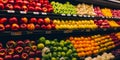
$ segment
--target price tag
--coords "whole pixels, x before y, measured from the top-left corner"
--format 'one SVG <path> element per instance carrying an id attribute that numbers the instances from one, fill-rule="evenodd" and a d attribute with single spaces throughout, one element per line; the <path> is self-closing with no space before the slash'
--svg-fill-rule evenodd
<path id="1" fill-rule="evenodd" d="M 11 35 L 22 35 L 22 32 L 11 32 Z"/>
<path id="2" fill-rule="evenodd" d="M 114 28 L 114 30 L 117 30 L 117 28 Z"/>
<path id="3" fill-rule="evenodd" d="M 46 31 L 45 34 L 51 34 L 53 32 L 49 31 Z"/>
<path id="4" fill-rule="evenodd" d="M 90 17 L 90 15 L 87 16 Z"/>
<path id="5" fill-rule="evenodd" d="M 74 31 L 70 30 L 65 30 L 64 33 L 72 33 Z"/>
<path id="6" fill-rule="evenodd" d="M 96 16 L 91 16 L 94 18 Z"/>
<path id="7" fill-rule="evenodd" d="M 67 16 L 71 16 L 71 14 L 67 14 Z"/>
<path id="8" fill-rule="evenodd" d="M 13 10 L 7 10 L 8 13 L 15 13 L 15 11 Z"/>
<path id="9" fill-rule="evenodd" d="M 33 34 L 33 32 L 29 31 L 27 31 L 27 34 Z"/>
<path id="10" fill-rule="evenodd" d="M 79 15 L 79 17 L 82 17 L 82 15 Z"/>
<path id="11" fill-rule="evenodd" d="M 38 15 L 39 15 L 39 12 L 33 12 L 33 14 Z"/>
<path id="12" fill-rule="evenodd" d="M 86 29 L 86 32 L 90 32 L 90 29 Z"/>
<path id="13" fill-rule="evenodd" d="M 42 15 L 47 15 L 47 13 L 42 12 Z"/>
<path id="14" fill-rule="evenodd" d="M 27 14 L 27 12 L 25 11 L 20 11 L 21 14 Z"/>
<path id="15" fill-rule="evenodd" d="M 103 31 L 106 31 L 108 29 L 103 29 Z"/>
<path id="16" fill-rule="evenodd" d="M 83 17 L 88 17 L 85 15 L 83 15 Z"/>
<path id="17" fill-rule="evenodd" d="M 103 15 L 102 18 L 105 18 Z"/>
<path id="18" fill-rule="evenodd" d="M 75 17 L 78 15 L 73 15 Z"/>
<path id="19" fill-rule="evenodd" d="M 60 14 L 63 16 L 65 16 L 65 14 Z"/>

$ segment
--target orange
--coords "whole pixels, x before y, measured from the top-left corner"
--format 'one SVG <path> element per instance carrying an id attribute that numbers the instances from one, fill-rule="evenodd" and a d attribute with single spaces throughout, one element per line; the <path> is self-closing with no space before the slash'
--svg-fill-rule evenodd
<path id="1" fill-rule="evenodd" d="M 78 45 L 76 44 L 74 44 L 74 48 L 78 48 Z"/>
<path id="2" fill-rule="evenodd" d="M 94 50 L 93 53 L 96 54 L 100 51 L 97 50 Z"/>
<path id="3" fill-rule="evenodd" d="M 92 51 L 88 51 L 88 55 L 92 55 Z"/>
<path id="4" fill-rule="evenodd" d="M 71 36 L 71 37 L 68 38 L 71 40 L 75 39 Z"/>
<path id="5" fill-rule="evenodd" d="M 74 39 L 73 41 L 71 41 L 72 44 L 76 44 L 75 43 Z"/>
<path id="6" fill-rule="evenodd" d="M 79 52 L 78 55 L 80 57 L 82 57 L 86 55 L 85 52 Z"/>

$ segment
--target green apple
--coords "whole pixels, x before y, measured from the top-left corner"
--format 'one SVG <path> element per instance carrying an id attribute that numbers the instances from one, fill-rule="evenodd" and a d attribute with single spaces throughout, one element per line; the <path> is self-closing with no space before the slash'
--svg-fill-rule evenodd
<path id="1" fill-rule="evenodd" d="M 57 47 L 53 47 L 53 50 L 56 51 L 57 51 Z"/>
<path id="2" fill-rule="evenodd" d="M 73 53 L 74 58 L 75 57 L 78 57 L 78 54 L 77 53 Z"/>
<path id="3" fill-rule="evenodd" d="M 40 43 L 37 45 L 38 49 L 43 49 L 45 47 L 43 43 Z"/>
<path id="4" fill-rule="evenodd" d="M 62 51 L 62 47 L 58 47 L 57 49 L 58 51 Z"/>
<path id="5" fill-rule="evenodd" d="M 52 57 L 51 60 L 58 60 L 54 57 Z"/>
<path id="6" fill-rule="evenodd" d="M 55 41 L 51 41 L 51 45 L 54 45 L 55 43 Z"/>
<path id="7" fill-rule="evenodd" d="M 61 52 L 58 52 L 58 57 L 61 57 Z"/>
<path id="8" fill-rule="evenodd" d="M 46 39 L 44 38 L 46 37 L 40 37 L 38 41 L 40 43 L 44 43 Z"/>
<path id="9" fill-rule="evenodd" d="M 73 57 L 72 60 L 76 60 L 78 59 Z"/>
<path id="10" fill-rule="evenodd" d="M 63 47 L 63 51 L 67 52 L 66 51 L 69 49 L 67 47 Z"/>
<path id="11" fill-rule="evenodd" d="M 65 54 L 66 56 L 65 52 L 61 52 L 61 54 L 64 58 Z"/>
<path id="12" fill-rule="evenodd" d="M 47 40 L 44 42 L 46 43 L 44 44 L 49 46 L 50 45 L 50 41 L 48 40 Z"/>
<path id="13" fill-rule="evenodd" d="M 63 43 L 61 42 L 60 42 L 60 46 L 63 47 L 64 47 L 64 41 Z"/>
<path id="14" fill-rule="evenodd" d="M 46 60 L 49 59 L 49 56 L 46 54 L 41 57 Z"/>
<path id="15" fill-rule="evenodd" d="M 57 55 L 57 52 L 53 52 L 52 56 L 55 57 L 57 57 L 58 53 Z"/>

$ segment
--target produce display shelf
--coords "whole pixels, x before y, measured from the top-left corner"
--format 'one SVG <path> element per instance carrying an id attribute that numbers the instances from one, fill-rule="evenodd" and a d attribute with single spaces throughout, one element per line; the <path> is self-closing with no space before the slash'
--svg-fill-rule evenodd
<path id="1" fill-rule="evenodd" d="M 76 0 L 76 1 L 84 3 L 92 4 L 102 6 L 111 8 L 120 9 L 120 4 L 115 3 L 107 1 L 101 0 Z"/>
<path id="2" fill-rule="evenodd" d="M 53 19 L 59 19 L 57 18 L 64 19 L 107 19 L 111 20 L 109 19 L 114 20 L 120 20 L 120 17 L 111 17 L 99 16 L 95 16 L 85 15 L 81 15 L 73 14 L 75 15 L 67 14 L 57 14 L 51 13 L 39 12 L 35 12 L 27 11 L 29 12 L 24 11 L 20 11 L 10 10 L 0 10 L 1 17 L 2 16 L 7 16 L 5 15 L 12 16 L 27 16 L 32 17 L 34 15 L 36 17 L 49 17 Z"/>
<path id="3" fill-rule="evenodd" d="M 104 31 L 104 33 L 109 32 L 113 31 L 111 32 L 115 31 L 116 32 L 120 30 L 120 28 L 106 28 L 108 29 L 104 28 L 106 29 L 99 28 L 97 29 L 86 29 L 72 30 L 42 30 L 28 31 L 8 31 L 0 32 L 0 36 L 15 36 L 24 35 L 37 34 L 70 34 L 75 33 L 75 34 L 79 33 L 77 34 L 86 33 L 84 32 L 89 33 L 95 33 L 93 32 L 97 33 L 96 32 L 100 34 L 102 32 L 103 33 Z"/>

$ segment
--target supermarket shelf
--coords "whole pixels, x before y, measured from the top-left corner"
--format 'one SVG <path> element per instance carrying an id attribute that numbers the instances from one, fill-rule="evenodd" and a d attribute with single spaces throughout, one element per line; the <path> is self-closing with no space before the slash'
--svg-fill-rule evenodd
<path id="1" fill-rule="evenodd" d="M 73 30 L 42 30 L 28 31 L 8 31 L 0 32 L 0 36 L 17 36 L 24 35 L 37 34 L 72 34 L 73 33 L 77 34 L 86 33 L 84 32 L 89 33 L 96 33 L 96 32 L 100 34 L 101 34 L 101 31 L 103 33 L 104 31 L 104 33 L 112 31 L 116 31 L 114 32 L 120 31 L 120 28 L 109 28 L 105 29 L 87 29 Z"/>
<path id="2" fill-rule="evenodd" d="M 99 16 L 95 16 L 85 15 L 79 15 L 73 14 L 75 15 L 67 14 L 57 14 L 51 13 L 37 12 L 33 12 L 27 11 L 29 12 L 21 11 L 7 10 L 0 10 L 1 17 L 2 16 L 7 16 L 8 14 L 9 18 L 11 16 L 23 16 L 24 17 L 25 16 L 34 17 L 32 16 L 37 17 L 49 17 L 53 19 L 59 19 L 57 18 L 62 19 L 109 19 L 116 20 L 120 20 L 120 17 L 107 17 L 101 16 L 103 17 Z"/>
<path id="3" fill-rule="evenodd" d="M 120 4 L 115 3 L 107 1 L 101 0 L 75 0 L 79 2 L 92 4 L 102 6 L 111 8 L 120 9 Z"/>

